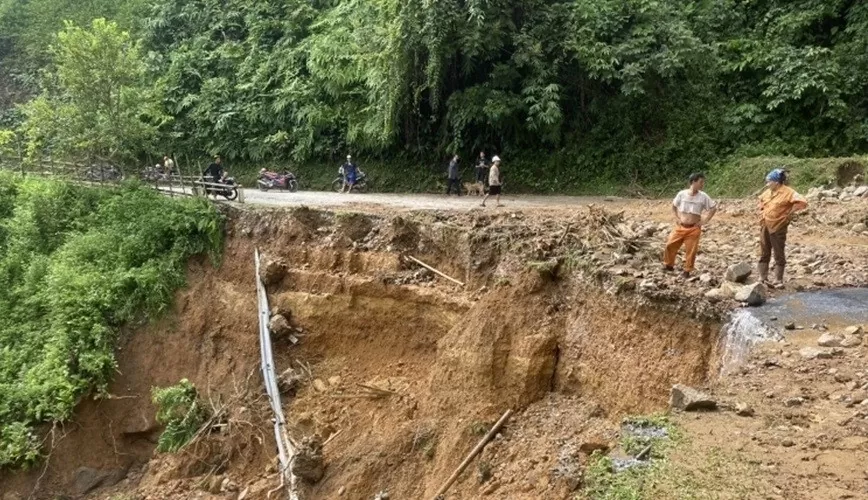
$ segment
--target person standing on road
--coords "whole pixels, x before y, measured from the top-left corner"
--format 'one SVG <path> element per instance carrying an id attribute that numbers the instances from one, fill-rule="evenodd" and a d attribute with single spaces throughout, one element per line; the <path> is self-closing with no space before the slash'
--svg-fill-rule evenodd
<path id="1" fill-rule="evenodd" d="M 501 159 L 497 156 L 492 157 L 492 164 L 489 170 L 488 180 L 489 186 L 489 190 L 483 198 L 481 206 L 485 207 L 486 200 L 492 195 L 496 196 L 496 207 L 501 207 L 500 201 L 502 182 L 500 170 Z"/>
<path id="2" fill-rule="evenodd" d="M 782 169 L 774 169 L 766 176 L 767 188 L 759 197 L 760 224 L 760 257 L 758 265 L 758 273 L 762 282 L 768 282 L 769 264 L 773 253 L 775 260 L 775 279 L 772 285 L 776 288 L 782 287 L 786 262 L 785 249 L 788 227 L 793 218 L 794 214 L 806 208 L 808 203 L 801 195 L 787 185 L 787 173 Z"/>
<path id="3" fill-rule="evenodd" d="M 168 155 L 164 155 L 163 162 L 163 170 L 166 175 L 170 175 L 174 173 L 175 164 L 171 157 L 167 154 Z"/>
<path id="4" fill-rule="evenodd" d="M 489 165 L 484 151 L 480 151 L 478 160 L 475 166 L 475 180 L 477 184 L 481 184 L 484 186 L 487 182 L 487 176 Z"/>
<path id="5" fill-rule="evenodd" d="M 357 174 L 357 166 L 352 161 L 351 155 L 347 155 L 345 163 L 341 167 L 341 172 L 344 178 L 344 185 L 341 190 L 343 193 L 345 188 L 347 193 L 351 192 L 356 182 Z"/>
<path id="6" fill-rule="evenodd" d="M 717 205 L 703 190 L 706 177 L 701 173 L 694 173 L 689 176 L 689 188 L 679 192 L 674 199 L 672 205 L 672 210 L 675 226 L 669 236 L 665 247 L 663 259 L 664 263 L 664 270 L 668 272 L 674 271 L 676 257 L 683 244 L 686 252 L 682 276 L 687 278 L 694 269 L 703 224 L 709 223 L 716 213 Z M 707 213 L 703 221 L 703 212 Z"/>
<path id="7" fill-rule="evenodd" d="M 452 187 L 454 186 L 457 195 L 461 196 L 460 178 L 458 165 L 460 159 L 458 154 L 454 155 L 447 168 L 447 183 L 446 194 L 447 196 L 451 194 Z"/>

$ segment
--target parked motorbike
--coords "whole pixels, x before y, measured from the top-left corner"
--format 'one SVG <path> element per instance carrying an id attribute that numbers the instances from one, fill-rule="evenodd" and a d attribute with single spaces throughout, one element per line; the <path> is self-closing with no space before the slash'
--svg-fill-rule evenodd
<path id="1" fill-rule="evenodd" d="M 170 180 L 175 173 L 165 171 L 164 167 L 160 165 L 156 165 L 153 167 L 145 167 L 140 173 L 140 179 L 144 182 L 152 183 L 155 182 L 166 182 Z"/>
<path id="2" fill-rule="evenodd" d="M 112 165 L 101 165 L 93 164 L 83 172 L 82 177 L 84 180 L 92 182 L 121 182 L 124 178 L 122 172 L 116 167 Z"/>
<path id="3" fill-rule="evenodd" d="M 298 190 L 298 181 L 294 174 L 285 170 L 281 173 L 273 172 L 262 169 L 257 180 L 257 184 L 260 190 L 267 191 L 270 189 L 279 189 L 294 192 Z"/>
<path id="4" fill-rule="evenodd" d="M 352 189 L 361 193 L 365 193 L 369 188 L 369 181 L 365 173 L 358 168 L 356 177 L 356 181 Z M 342 192 L 344 188 L 344 175 L 342 166 L 339 170 L 339 175 L 332 183 L 332 189 L 336 192 Z"/>

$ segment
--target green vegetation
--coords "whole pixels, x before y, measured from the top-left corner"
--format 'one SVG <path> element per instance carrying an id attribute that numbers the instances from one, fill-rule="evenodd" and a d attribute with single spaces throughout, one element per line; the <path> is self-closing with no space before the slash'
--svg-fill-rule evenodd
<path id="1" fill-rule="evenodd" d="M 191 255 L 207 253 L 215 260 L 222 245 L 221 219 L 210 204 L 200 199 L 170 200 L 153 191 L 131 185 L 115 190 L 100 190 L 58 182 L 31 180 L 0 173 L 0 374 L 0 466 L 27 465 L 38 458 L 39 443 L 33 428 L 40 423 L 68 419 L 77 401 L 94 389 L 104 391 L 115 369 L 114 350 L 119 325 L 157 315 L 169 305 L 174 291 L 184 283 L 186 263 Z"/>
<path id="2" fill-rule="evenodd" d="M 654 430 L 662 433 L 658 435 L 653 432 L 646 434 L 631 432 L 624 432 L 620 444 L 621 451 L 630 456 L 636 456 L 650 447 L 647 457 L 652 459 L 644 464 L 631 467 L 619 472 L 615 472 L 612 458 L 597 452 L 592 455 L 584 476 L 584 486 L 579 497 L 595 500 L 640 500 L 658 498 L 652 491 L 659 478 L 668 474 L 671 468 L 667 456 L 673 447 L 680 443 L 682 438 L 678 430 L 666 416 L 653 416 L 649 417 L 637 417 L 626 419 L 623 424 L 635 430 Z"/>
<path id="3" fill-rule="evenodd" d="M 167 426 L 158 441 L 157 452 L 175 452 L 179 450 L 191 440 L 208 418 L 208 413 L 205 407 L 201 404 L 196 387 L 186 379 L 182 379 L 177 385 L 164 388 L 152 388 L 152 399 L 158 410 L 156 418 L 159 423 Z"/>
<path id="4" fill-rule="evenodd" d="M 0 0 L 0 86 L 44 89 L 41 99 L 52 98 L 61 117 L 83 101 L 64 85 L 60 47 L 70 43 L 70 30 L 85 26 L 95 40 L 115 40 L 123 33 L 128 64 L 89 67 L 99 75 L 116 71 L 136 76 L 126 88 L 148 92 L 102 92 L 113 98 L 126 95 L 117 133 L 94 116 L 110 116 L 102 111 L 80 121 L 101 124 L 103 133 L 86 140 L 62 140 L 65 127 L 37 127 L 42 139 L 31 152 L 102 156 L 114 151 L 131 163 L 170 150 L 195 162 L 218 151 L 228 159 L 227 168 L 246 180 L 263 164 L 291 166 L 306 187 L 324 189 L 344 154 L 351 151 L 381 190 L 431 191 L 438 187 L 449 153 L 461 152 L 467 166 L 480 148 L 503 156 L 508 192 L 614 192 L 613 187 L 679 184 L 689 171 L 705 169 L 734 184 L 746 184 L 742 159 L 762 156 L 847 157 L 868 152 L 868 5 L 848 0 L 697 1 L 693 0 L 503 0 L 499 1 L 225 0 L 95 0 L 82 7 L 57 0 Z M 0 121 L 13 125 L 45 117 L 35 111 L 54 109 L 37 100 L 26 113 Z M 93 87 L 111 89 L 111 80 L 98 79 Z M 94 54 L 76 53 L 80 60 L 93 60 Z M 727 184 L 720 193 L 736 192 Z M 112 22 L 91 23 L 102 16 Z"/>

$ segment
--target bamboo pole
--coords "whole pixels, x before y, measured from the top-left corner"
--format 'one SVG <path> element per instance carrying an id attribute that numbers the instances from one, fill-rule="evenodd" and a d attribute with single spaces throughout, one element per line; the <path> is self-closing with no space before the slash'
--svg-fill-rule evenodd
<path id="1" fill-rule="evenodd" d="M 449 276 L 412 256 L 407 255 L 407 258 L 412 261 L 421 266 L 433 272 L 438 275 L 455 283 L 463 287 L 466 284 L 458 280 Z"/>
<path id="2" fill-rule="evenodd" d="M 434 496 L 432 500 L 442 500 L 443 496 L 475 457 L 480 453 L 487 443 L 491 440 L 513 413 L 512 409 L 508 409 L 498 421 L 484 437 L 479 442 L 476 446 L 468 455 Z"/>

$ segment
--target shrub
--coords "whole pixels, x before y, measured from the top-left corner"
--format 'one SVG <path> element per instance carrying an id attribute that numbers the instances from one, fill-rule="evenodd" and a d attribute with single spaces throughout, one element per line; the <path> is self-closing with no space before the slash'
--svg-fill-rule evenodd
<path id="1" fill-rule="evenodd" d="M 198 392 L 194 385 L 186 379 L 182 379 L 178 384 L 169 387 L 152 389 L 152 399 L 158 408 L 156 419 L 161 424 L 167 426 L 159 439 L 157 448 L 158 452 L 176 452 L 189 442 L 208 418 L 208 413 L 199 400 Z"/>

